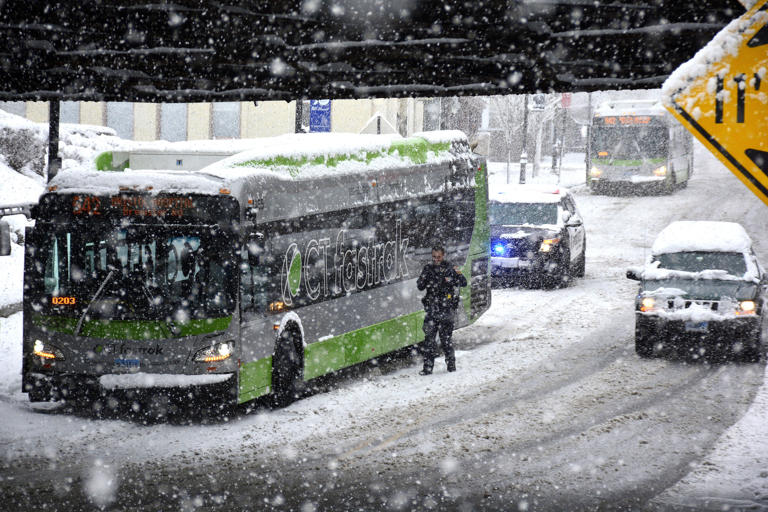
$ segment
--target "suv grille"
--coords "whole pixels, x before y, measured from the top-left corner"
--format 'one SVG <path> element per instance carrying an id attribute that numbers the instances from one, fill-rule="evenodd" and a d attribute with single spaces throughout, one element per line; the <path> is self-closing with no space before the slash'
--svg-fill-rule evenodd
<path id="1" fill-rule="evenodd" d="M 667 309 L 672 310 L 685 309 L 690 308 L 692 304 L 696 304 L 704 307 L 713 311 L 718 311 L 719 307 L 719 301 L 695 300 L 685 300 L 683 309 L 675 306 L 675 300 L 667 300 Z"/>

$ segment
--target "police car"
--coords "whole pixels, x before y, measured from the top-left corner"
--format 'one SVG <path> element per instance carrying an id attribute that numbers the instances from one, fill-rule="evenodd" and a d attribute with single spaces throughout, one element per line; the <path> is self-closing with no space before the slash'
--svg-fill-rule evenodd
<path id="1" fill-rule="evenodd" d="M 566 286 L 572 277 L 583 277 L 585 272 L 585 259 L 586 239 L 584 223 L 571 193 L 565 188 L 557 186 L 523 185 L 502 185 L 495 188 L 489 195 L 488 215 L 490 227 L 491 273 L 495 280 L 504 283 L 517 282 L 529 286 L 544 286 L 551 287 Z"/>

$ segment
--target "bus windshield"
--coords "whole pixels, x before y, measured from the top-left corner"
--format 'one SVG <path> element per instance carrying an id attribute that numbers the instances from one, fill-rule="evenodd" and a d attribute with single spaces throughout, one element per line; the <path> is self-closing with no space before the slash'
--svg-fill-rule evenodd
<path id="1" fill-rule="evenodd" d="M 661 126 L 597 126 L 592 129 L 591 151 L 595 158 L 622 159 L 666 158 L 668 151 L 668 139 L 666 127 Z"/>
<path id="2" fill-rule="evenodd" d="M 157 320 L 184 324 L 187 320 L 228 316 L 234 309 L 232 253 L 229 237 L 214 227 L 184 226 L 118 226 L 107 223 L 91 223 L 39 229 L 28 244 L 26 292 L 32 309 L 39 313 L 80 319 Z"/>

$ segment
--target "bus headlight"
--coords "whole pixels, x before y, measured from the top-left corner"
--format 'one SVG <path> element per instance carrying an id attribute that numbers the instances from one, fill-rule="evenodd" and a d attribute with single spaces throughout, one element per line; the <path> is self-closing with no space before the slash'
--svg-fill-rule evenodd
<path id="1" fill-rule="evenodd" d="M 33 345 L 33 354 L 47 360 L 64 360 L 64 356 L 62 351 L 55 346 L 47 342 L 45 342 L 39 339 L 36 339 Z"/>
<path id="2" fill-rule="evenodd" d="M 666 176 L 667 172 L 667 170 L 666 166 L 662 166 L 653 170 L 653 173 L 655 176 L 662 177 Z"/>
<path id="3" fill-rule="evenodd" d="M 560 239 L 558 238 L 554 238 L 550 239 L 545 239 L 543 240 L 539 249 L 540 252 L 550 252 L 555 245 L 559 243 Z"/>
<path id="4" fill-rule="evenodd" d="M 756 305 L 754 301 L 750 300 L 746 300 L 744 301 L 740 301 L 736 313 L 738 315 L 754 315 L 756 312 Z"/>
<path id="5" fill-rule="evenodd" d="M 227 342 L 221 342 L 197 351 L 194 356 L 193 360 L 197 362 L 217 362 L 225 360 L 231 356 L 234 350 L 234 341 L 229 341 Z"/>
<path id="6" fill-rule="evenodd" d="M 596 178 L 600 177 L 602 175 L 603 171 L 594 166 L 593 166 L 590 171 L 590 175 L 591 177 Z"/>

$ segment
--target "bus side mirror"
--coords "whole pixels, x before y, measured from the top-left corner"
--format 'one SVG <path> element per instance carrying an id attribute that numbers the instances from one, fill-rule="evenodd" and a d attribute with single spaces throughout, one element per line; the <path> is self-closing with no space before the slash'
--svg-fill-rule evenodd
<path id="1" fill-rule="evenodd" d="M 10 231 L 10 227 L 8 223 L 4 221 L 0 221 L 0 256 L 7 256 L 11 254 L 11 246 Z"/>

